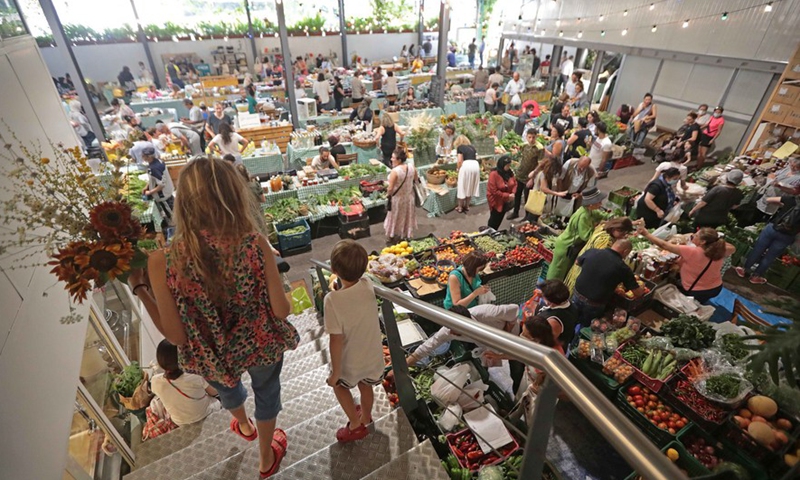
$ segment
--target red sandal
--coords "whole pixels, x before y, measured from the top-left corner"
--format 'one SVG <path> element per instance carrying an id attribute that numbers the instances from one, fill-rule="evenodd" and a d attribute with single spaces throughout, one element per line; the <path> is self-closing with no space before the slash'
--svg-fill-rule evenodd
<path id="1" fill-rule="evenodd" d="M 280 467 L 280 464 L 286 454 L 287 446 L 287 440 L 284 430 L 276 429 L 275 433 L 280 435 L 276 439 L 274 435 L 271 445 L 274 456 L 274 460 L 273 464 L 267 472 L 263 472 L 259 471 L 260 477 L 262 480 L 270 477 L 276 473 Z"/>
<path id="2" fill-rule="evenodd" d="M 365 438 L 369 433 L 369 431 L 365 425 L 360 426 L 354 430 L 350 430 L 350 423 L 348 422 L 346 426 L 341 428 L 337 430 L 336 435 L 337 441 L 341 443 L 347 443 L 359 440 Z"/>
<path id="3" fill-rule="evenodd" d="M 361 417 L 362 411 L 361 405 L 356 405 L 356 411 L 359 417 Z M 365 426 L 370 424 L 373 423 L 373 419 L 371 417 L 368 422 L 365 423 Z"/>
<path id="4" fill-rule="evenodd" d="M 238 420 L 234 417 L 231 421 L 230 426 L 231 431 L 232 431 L 247 441 L 251 442 L 257 439 L 258 435 L 257 430 L 254 423 L 252 419 L 248 419 L 250 423 L 253 427 L 253 432 L 250 436 L 242 434 Z"/>

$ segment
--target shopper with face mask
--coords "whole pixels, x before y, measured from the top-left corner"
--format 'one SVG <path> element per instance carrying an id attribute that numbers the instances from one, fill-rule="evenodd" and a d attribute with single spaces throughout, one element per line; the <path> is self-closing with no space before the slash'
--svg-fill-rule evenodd
<path id="1" fill-rule="evenodd" d="M 725 123 L 725 120 L 722 115 L 724 110 L 722 106 L 717 106 L 714 110 L 713 114 L 708 123 L 704 126 L 700 132 L 699 147 L 696 169 L 702 168 L 709 148 L 712 146 L 721 133 Z"/>
<path id="2" fill-rule="evenodd" d="M 646 228 L 655 228 L 659 227 L 664 217 L 675 204 L 677 199 L 674 191 L 674 187 L 680 179 L 681 175 L 679 168 L 669 168 L 662 173 L 659 177 L 648 184 L 643 195 L 639 199 L 636 206 L 636 214 L 638 218 L 644 219 Z"/>

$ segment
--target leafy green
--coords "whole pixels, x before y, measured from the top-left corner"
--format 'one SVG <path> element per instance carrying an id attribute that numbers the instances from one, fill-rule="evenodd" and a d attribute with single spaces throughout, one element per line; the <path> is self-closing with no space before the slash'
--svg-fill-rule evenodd
<path id="1" fill-rule="evenodd" d="M 731 333 L 722 336 L 722 350 L 729 354 L 735 360 L 739 360 L 745 358 L 749 352 L 743 337 L 737 334 Z"/>
<path id="2" fill-rule="evenodd" d="M 519 148 L 524 145 L 524 141 L 520 135 L 518 135 L 513 131 L 508 131 L 499 142 L 499 145 L 509 151 L 513 148 Z"/>
<path id="3" fill-rule="evenodd" d="M 741 379 L 738 375 L 727 373 L 710 377 L 706 381 L 706 387 L 709 392 L 728 399 L 735 398 L 739 393 Z"/>
<path id="4" fill-rule="evenodd" d="M 715 331 L 712 326 L 694 316 L 683 314 L 674 319 L 664 323 L 661 329 L 663 334 L 669 337 L 673 345 L 680 348 L 686 348 L 697 351 L 710 347 L 715 338 Z"/>
<path id="5" fill-rule="evenodd" d="M 124 367 L 123 371 L 114 378 L 111 389 L 120 395 L 126 397 L 131 397 L 134 393 L 136 387 L 140 384 L 143 379 L 143 372 L 139 365 L 135 360 L 129 366 Z"/>

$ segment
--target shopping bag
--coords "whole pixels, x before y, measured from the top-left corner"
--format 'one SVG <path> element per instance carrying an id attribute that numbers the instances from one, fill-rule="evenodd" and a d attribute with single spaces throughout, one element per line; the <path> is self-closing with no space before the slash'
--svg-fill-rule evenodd
<path id="1" fill-rule="evenodd" d="M 679 206 L 674 206 L 664 217 L 663 221 L 670 223 L 677 223 L 680 219 L 683 213 L 683 209 Z"/>
<path id="2" fill-rule="evenodd" d="M 478 296 L 478 305 L 492 304 L 496 301 L 496 296 L 490 291 L 486 293 Z"/>
<path id="3" fill-rule="evenodd" d="M 461 394 L 461 388 L 469 381 L 471 368 L 469 363 L 463 363 L 446 370 L 437 371 L 434 376 L 436 379 L 431 386 L 431 396 L 438 400 L 445 405 L 456 403 Z"/>
<path id="4" fill-rule="evenodd" d="M 564 217 L 569 217 L 573 214 L 574 208 L 574 198 L 571 197 L 567 199 L 559 197 L 557 197 L 555 205 L 552 212 L 553 215 Z"/>
<path id="5" fill-rule="evenodd" d="M 126 397 L 122 395 L 119 395 L 119 401 L 127 410 L 134 411 L 144 409 L 149 405 L 154 395 L 150 392 L 147 372 L 143 372 L 143 377 L 141 381 L 134 391 L 133 395 L 130 397 Z"/>
<path id="6" fill-rule="evenodd" d="M 291 292 L 292 314 L 299 314 L 309 308 L 313 306 L 312 302 L 305 287 L 300 286 Z"/>
<path id="7" fill-rule="evenodd" d="M 525 210 L 529 213 L 535 215 L 542 215 L 547 197 L 546 193 L 536 190 L 534 190 L 529 192 L 528 198 L 525 205 Z"/>

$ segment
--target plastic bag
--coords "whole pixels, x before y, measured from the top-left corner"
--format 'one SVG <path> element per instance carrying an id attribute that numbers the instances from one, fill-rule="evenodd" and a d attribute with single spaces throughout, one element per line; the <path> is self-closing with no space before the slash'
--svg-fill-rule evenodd
<path id="1" fill-rule="evenodd" d="M 449 369 L 443 369 L 438 371 L 433 375 L 436 379 L 431 387 L 431 396 L 435 398 L 445 405 L 456 403 L 461 393 L 461 389 L 469 381 L 471 368 L 470 364 L 466 363 L 461 363 Z"/>
<path id="2" fill-rule="evenodd" d="M 442 430 L 447 432 L 451 431 L 461 423 L 462 407 L 458 404 L 454 404 L 452 405 L 448 405 L 437 421 L 438 425 L 442 428 Z"/>
<path id="3" fill-rule="evenodd" d="M 673 236 L 677 234 L 677 226 L 666 223 L 660 227 L 653 232 L 653 236 L 654 236 L 663 240 L 669 240 Z"/>
<path id="4" fill-rule="evenodd" d="M 305 287 L 298 287 L 291 292 L 290 297 L 291 297 L 292 311 L 293 314 L 300 314 L 307 309 L 313 306 L 312 302 Z"/>
<path id="5" fill-rule="evenodd" d="M 470 411 L 480 407 L 484 404 L 484 393 L 489 389 L 488 385 L 484 384 L 482 380 L 477 380 L 479 381 L 470 384 L 464 388 L 464 390 L 458 398 L 458 403 L 463 408 L 464 412 Z"/>
<path id="6" fill-rule="evenodd" d="M 667 222 L 673 223 L 677 223 L 680 219 L 683 214 L 683 208 L 679 206 L 675 206 L 665 215 L 663 220 Z"/>
<path id="7" fill-rule="evenodd" d="M 592 361 L 601 365 L 605 363 L 604 351 L 605 345 L 604 335 L 596 333 L 592 335 L 591 344 L 591 354 L 590 354 Z"/>
<path id="8" fill-rule="evenodd" d="M 740 369 L 732 368 L 717 370 L 705 375 L 698 377 L 694 380 L 693 385 L 698 392 L 705 397 L 716 402 L 731 406 L 739 404 L 753 389 L 753 385 L 744 378 Z M 738 378 L 740 381 L 737 395 L 731 398 L 726 398 L 716 393 L 709 391 L 707 384 L 712 377 L 716 377 L 721 375 L 731 375 Z"/>
<path id="9" fill-rule="evenodd" d="M 478 304 L 481 305 L 492 304 L 496 301 L 496 296 L 490 291 L 484 294 L 483 294 L 478 297 Z"/>

